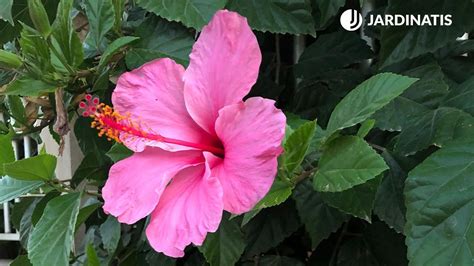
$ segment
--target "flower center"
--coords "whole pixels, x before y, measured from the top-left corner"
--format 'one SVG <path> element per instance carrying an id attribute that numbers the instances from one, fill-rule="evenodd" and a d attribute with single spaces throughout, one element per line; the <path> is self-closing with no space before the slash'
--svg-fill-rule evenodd
<path id="1" fill-rule="evenodd" d="M 174 144 L 182 146 L 210 152 L 220 157 L 224 157 L 224 150 L 223 148 L 185 141 L 177 139 L 169 138 L 153 132 L 147 126 L 147 130 L 142 129 L 145 127 L 140 121 L 134 121 L 129 114 L 123 115 L 118 112 L 111 107 L 100 102 L 98 97 L 87 94 L 84 101 L 79 104 L 79 111 L 83 117 L 91 117 L 93 121 L 90 126 L 97 129 L 99 137 L 106 136 L 109 141 L 113 140 L 119 143 L 123 143 L 122 138 L 135 137 L 165 143 Z"/>

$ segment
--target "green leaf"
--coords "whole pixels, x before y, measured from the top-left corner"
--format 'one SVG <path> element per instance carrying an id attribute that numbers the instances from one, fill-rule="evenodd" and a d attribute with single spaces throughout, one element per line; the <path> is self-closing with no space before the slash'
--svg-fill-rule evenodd
<path id="1" fill-rule="evenodd" d="M 288 199 L 291 194 L 294 187 L 292 183 L 284 181 L 281 180 L 277 177 L 274 181 L 269 191 L 262 200 L 259 201 L 254 208 L 255 209 L 261 209 L 271 207 L 278 205 L 282 203 Z"/>
<path id="2" fill-rule="evenodd" d="M 290 197 L 295 185 L 291 182 L 287 180 L 283 180 L 278 177 L 276 177 L 269 191 L 264 198 L 259 201 L 254 207 L 253 209 L 243 215 L 242 224 L 240 225 L 244 226 L 259 213 L 262 209 L 271 207 L 279 205 L 286 201 Z"/>
<path id="3" fill-rule="evenodd" d="M 430 264 L 445 265 L 470 265 L 474 259 L 473 253 L 471 252 L 474 241 L 474 189 L 473 184 L 474 174 L 474 142 L 472 137 L 450 143 L 450 144 L 434 153 L 409 173 L 405 186 L 405 200 L 407 208 L 405 232 L 407 236 L 406 243 L 408 247 L 408 258 L 412 265 L 426 265 Z"/>
<path id="4" fill-rule="evenodd" d="M 91 152 L 86 154 L 79 166 L 74 173 L 72 180 L 72 185 L 78 185 L 81 181 L 85 179 L 90 180 L 106 180 L 110 164 L 110 162 L 105 158 L 98 154 Z"/>
<path id="5" fill-rule="evenodd" d="M 448 95 L 443 99 L 442 106 L 452 107 L 457 108 L 474 116 L 474 101 L 471 99 L 474 99 L 474 77 L 451 89 Z"/>
<path id="6" fill-rule="evenodd" d="M 232 0 L 228 6 L 228 9 L 235 11 L 247 18 L 250 25 L 253 29 L 265 32 L 277 33 L 304 34 L 308 34 L 315 37 L 316 35 L 314 23 L 311 13 L 311 8 L 308 2 L 304 0 L 283 1 L 281 0 Z"/>
<path id="7" fill-rule="evenodd" d="M 28 256 L 26 255 L 20 255 L 22 256 L 18 256 L 16 259 L 11 262 L 10 266 L 32 266 L 32 265 L 28 259 Z"/>
<path id="8" fill-rule="evenodd" d="M 20 196 L 40 187 L 44 183 L 37 181 L 27 181 L 17 180 L 6 176 L 0 179 L 0 204 L 14 199 Z"/>
<path id="9" fill-rule="evenodd" d="M 120 31 L 121 33 L 121 27 L 123 15 L 125 7 L 125 0 L 112 0 L 113 7 L 114 11 L 114 30 L 119 33 Z"/>
<path id="10" fill-rule="evenodd" d="M 6 98 L 6 103 L 11 115 L 15 120 L 14 126 L 19 128 L 24 127 L 27 123 L 27 119 L 25 111 L 25 108 L 22 101 L 20 97 L 15 95 L 8 95 Z"/>
<path id="11" fill-rule="evenodd" d="M 53 199 L 59 196 L 60 196 L 61 193 L 56 191 L 51 191 L 53 192 L 50 192 L 43 197 L 41 199 L 36 205 L 36 206 L 31 216 L 31 222 L 33 226 L 35 226 L 41 217 L 48 202 Z"/>
<path id="12" fill-rule="evenodd" d="M 48 203 L 42 216 L 30 236 L 28 247 L 28 256 L 33 265 L 69 265 L 69 256 L 73 241 L 74 227 L 79 210 L 81 193 L 71 193 L 55 198 Z"/>
<path id="13" fill-rule="evenodd" d="M 319 168 L 314 178 L 314 185 L 316 190 L 324 192 L 338 192 L 346 190 L 360 184 L 362 184 L 374 178 L 388 168 L 383 160 L 365 141 L 358 137 L 352 136 L 343 136 L 331 141 L 321 157 L 319 164 Z"/>
<path id="14" fill-rule="evenodd" d="M 348 65 L 359 62 L 365 59 L 371 58 L 373 54 L 370 48 L 365 41 L 360 38 L 358 34 L 341 31 L 336 32 L 319 36 L 315 42 L 306 48 L 299 59 L 298 64 L 295 65 L 295 73 L 297 77 L 305 78 L 306 79 L 314 77 L 324 72 L 348 66 Z"/>
<path id="15" fill-rule="evenodd" d="M 43 81 L 34 79 L 27 77 L 22 77 L 15 80 L 7 86 L 6 91 L 0 94 L 9 95 L 32 96 L 39 96 L 43 94 L 53 92 L 56 90 L 56 86 L 46 83 Z"/>
<path id="16" fill-rule="evenodd" d="M 313 16 L 316 23 L 316 29 L 320 29 L 324 28 L 333 17 L 336 16 L 340 8 L 344 6 L 346 2 L 345 0 L 310 0 L 313 8 Z"/>
<path id="17" fill-rule="evenodd" d="M 293 203 L 288 201 L 273 208 L 263 209 L 257 216 L 243 227 L 247 244 L 248 244 L 245 252 L 245 256 L 252 256 L 266 251 L 273 247 L 275 247 L 287 237 L 296 231 L 300 225 L 295 208 Z"/>
<path id="18" fill-rule="evenodd" d="M 340 101 L 333 112 L 328 123 L 327 130 L 329 135 L 338 130 L 349 127 L 364 121 L 377 111 L 387 104 L 414 83 L 418 79 L 403 76 L 391 73 L 384 73 L 373 76 L 359 85 Z"/>
<path id="19" fill-rule="evenodd" d="M 126 36 L 125 37 L 121 37 L 115 40 L 110 44 L 109 44 L 104 52 L 101 57 L 99 64 L 99 68 L 103 68 L 109 61 L 112 57 L 115 54 L 122 48 L 140 38 L 139 37 L 127 36 Z"/>
<path id="20" fill-rule="evenodd" d="M 358 130 L 357 135 L 358 136 L 361 138 L 365 138 L 370 131 L 372 129 L 375 124 L 375 120 L 373 119 L 369 119 L 363 122 Z"/>
<path id="21" fill-rule="evenodd" d="M 430 109 L 426 107 L 409 99 L 399 96 L 386 105 L 384 107 L 373 114 L 372 117 L 376 122 L 376 127 L 383 130 L 392 131 L 401 131 L 406 123 L 410 116 L 416 116 L 429 110 Z"/>
<path id="22" fill-rule="evenodd" d="M 430 110 L 408 117 L 406 121 L 406 126 L 399 136 L 398 142 L 395 147 L 396 151 L 405 155 L 411 154 L 424 149 L 433 144 L 439 147 L 443 147 L 448 142 L 454 139 L 465 137 L 471 137 L 474 133 L 474 117 L 458 109 L 447 107 L 442 107 L 435 110 Z"/>
<path id="23" fill-rule="evenodd" d="M 115 14 L 111 0 L 84 0 L 83 2 L 89 24 L 89 32 L 86 38 L 86 43 L 92 44 L 92 49 L 96 52 L 102 52 L 102 45 L 106 40 L 106 35 L 112 28 L 114 24 L 115 19 L 114 18 Z"/>
<path id="24" fill-rule="evenodd" d="M 321 193 L 321 196 L 325 202 L 329 205 L 338 209 L 344 212 L 365 220 L 371 223 L 372 210 L 373 208 L 377 190 L 382 178 L 378 177 L 344 191 L 340 192 L 330 193 Z"/>
<path id="25" fill-rule="evenodd" d="M 13 0 L 6 0 L 0 7 L 0 19 L 1 19 L 8 22 L 12 25 L 14 25 L 14 22 L 12 16 L 12 10 Z"/>
<path id="26" fill-rule="evenodd" d="M 88 266 L 100 266 L 101 264 L 98 256 L 96 251 L 95 250 L 93 245 L 91 244 L 87 244 L 86 250 L 87 260 L 85 265 Z"/>
<path id="27" fill-rule="evenodd" d="M 74 29 L 72 21 L 72 17 L 71 12 L 72 12 L 73 0 L 61 0 L 58 6 L 57 12 L 56 19 L 53 24 L 53 42 L 52 42 L 54 49 L 60 54 L 55 54 L 56 58 L 64 64 L 65 63 L 71 67 L 78 67 L 82 63 L 84 56 L 82 44 L 79 38 Z M 69 66 L 63 65 L 67 68 Z M 62 62 L 63 60 L 66 62 Z"/>
<path id="28" fill-rule="evenodd" d="M 109 254 L 113 254 L 115 251 L 118 245 L 120 239 L 121 233 L 121 228 L 120 224 L 115 217 L 111 216 L 108 216 L 107 220 L 100 226 L 100 233 L 104 247 L 109 253 Z"/>
<path id="29" fill-rule="evenodd" d="M 298 185 L 293 194 L 293 198 L 296 202 L 296 208 L 297 206 L 299 216 L 304 224 L 307 231 L 311 237 L 312 247 L 316 248 L 320 242 L 328 237 L 331 233 L 336 231 L 341 225 L 349 219 L 349 216 L 330 206 L 324 202 L 319 192 L 315 192 L 309 180 L 305 180 Z"/>
<path id="30" fill-rule="evenodd" d="M 281 161 L 286 174 L 291 178 L 293 174 L 298 168 L 301 164 L 308 150 L 311 141 L 315 133 L 316 125 L 316 121 L 310 121 L 305 123 L 301 126 L 292 132 L 287 139 L 284 145 L 284 149 L 285 151 L 281 157 Z"/>
<path id="31" fill-rule="evenodd" d="M 386 151 L 382 153 L 383 158 L 390 168 L 385 175 L 381 182 L 376 195 L 374 207 L 374 213 L 391 228 L 402 234 L 405 223 L 405 216 L 406 210 L 403 193 L 404 185 L 406 177 L 406 173 L 391 154 Z"/>
<path id="32" fill-rule="evenodd" d="M 0 176 L 4 176 L 3 165 L 5 163 L 9 163 L 15 161 L 15 157 L 13 148 L 12 143 L 13 131 L 10 131 L 7 135 L 0 134 Z"/>
<path id="33" fill-rule="evenodd" d="M 26 248 L 27 247 L 30 234 L 33 229 L 32 216 L 35 209 L 40 200 L 39 198 L 36 198 L 29 206 L 24 212 L 20 221 L 20 226 L 19 230 L 20 238 L 21 245 Z"/>
<path id="34" fill-rule="evenodd" d="M 57 161 L 56 157 L 48 154 L 45 154 L 17 161 L 10 163 L 4 164 L 4 170 L 5 174 L 13 178 L 20 180 L 30 181 L 34 181 L 38 180 L 43 181 L 52 179 L 54 177 L 54 173 L 56 166 Z"/>
<path id="35" fill-rule="evenodd" d="M 78 214 L 74 232 L 76 232 L 79 228 L 87 219 L 101 204 L 102 203 L 96 202 L 94 203 L 90 203 L 89 205 L 85 206 L 80 209 Z"/>
<path id="36" fill-rule="evenodd" d="M 189 57 L 194 41 L 194 37 L 186 28 L 179 24 L 173 22 L 171 23 L 155 16 L 151 16 L 144 21 L 137 29 L 135 33 L 140 39 L 127 54 L 125 59 L 128 67 L 132 69 L 138 67 L 147 62 L 157 58 L 170 58 L 174 60 L 178 63 L 187 66 L 189 62 Z"/>
<path id="37" fill-rule="evenodd" d="M 115 163 L 132 155 L 133 155 L 133 151 L 129 150 L 125 145 L 117 143 L 116 142 L 106 154 L 111 160 Z"/>
<path id="38" fill-rule="evenodd" d="M 414 101 L 423 105 L 430 108 L 434 108 L 438 106 L 440 102 L 448 92 L 449 88 L 445 81 L 445 77 L 442 71 L 440 66 L 436 63 L 429 63 L 403 72 L 402 74 L 410 77 L 419 78 L 419 80 L 417 81 L 405 91 L 401 96 Z"/>
<path id="39" fill-rule="evenodd" d="M 138 0 L 137 4 L 141 7 L 153 13 L 170 21 L 174 21 L 181 22 L 188 27 L 200 30 L 204 25 L 208 23 L 216 11 L 223 9 L 227 1 L 227 0 L 204 1 L 196 0 Z"/>
<path id="40" fill-rule="evenodd" d="M 11 8 L 12 23 L 5 21 L 0 21 L 0 44 L 4 45 L 3 44 L 14 39 L 20 32 L 22 27 L 20 23 L 20 21 L 29 25 L 32 25 L 28 9 L 27 0 L 14 0 L 14 3 Z M 51 21 L 54 17 L 54 12 L 58 4 L 58 0 L 43 0 L 43 3 L 47 12 Z M 5 5 L 3 0 L 1 6 L 0 4 L 0 9 L 5 12 L 7 12 L 9 3 L 10 0 L 7 0 Z"/>
<path id="41" fill-rule="evenodd" d="M 211 266 L 218 265 L 235 265 L 244 251 L 245 247 L 244 236 L 238 223 L 234 220 L 229 220 L 229 215 L 224 215 L 218 229 L 215 233 L 208 234 L 203 244 L 199 249 Z"/>
<path id="42" fill-rule="evenodd" d="M 474 27 L 474 22 L 468 14 L 474 13 L 474 3 L 470 0 L 450 1 L 452 0 L 434 0 L 428 5 L 420 1 L 411 1 L 397 0 L 392 2 L 385 11 L 385 14 L 451 14 L 453 23 L 450 27 L 443 26 L 393 27 L 381 27 L 381 49 L 380 53 L 383 66 L 387 66 L 405 59 L 414 58 L 420 55 L 433 52 L 453 41 L 466 32 L 470 32 Z"/>

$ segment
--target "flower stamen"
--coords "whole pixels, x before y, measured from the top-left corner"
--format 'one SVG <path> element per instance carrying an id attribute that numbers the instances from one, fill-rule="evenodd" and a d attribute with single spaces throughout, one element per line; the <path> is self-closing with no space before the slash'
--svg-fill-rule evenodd
<path id="1" fill-rule="evenodd" d="M 130 114 L 123 115 L 116 111 L 112 107 L 100 102 L 98 97 L 87 94 L 84 101 L 79 104 L 79 111 L 83 117 L 88 117 L 92 118 L 91 127 L 98 129 L 98 137 L 106 136 L 109 141 L 113 140 L 118 143 L 123 143 L 122 138 L 139 138 L 188 147 L 210 152 L 219 156 L 224 156 L 224 150 L 221 148 L 169 138 L 163 136 L 155 133 L 152 133 L 148 126 L 148 131 L 143 130 L 144 127 L 140 121 L 138 123 L 131 118 Z"/>

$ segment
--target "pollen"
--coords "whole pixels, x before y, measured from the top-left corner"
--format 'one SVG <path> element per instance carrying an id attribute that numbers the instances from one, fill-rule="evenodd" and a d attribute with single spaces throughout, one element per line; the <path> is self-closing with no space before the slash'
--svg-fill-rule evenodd
<path id="1" fill-rule="evenodd" d="M 134 137 L 150 139 L 160 141 L 162 137 L 159 135 L 146 133 L 143 129 L 142 123 L 133 121 L 129 114 L 123 115 L 110 106 L 100 102 L 98 98 L 91 95 L 87 94 L 84 101 L 79 104 L 79 111 L 83 117 L 88 117 L 92 118 L 91 127 L 98 130 L 98 136 L 101 137 L 105 136 L 110 141 L 114 141 L 119 143 L 123 143 L 121 137 Z"/>

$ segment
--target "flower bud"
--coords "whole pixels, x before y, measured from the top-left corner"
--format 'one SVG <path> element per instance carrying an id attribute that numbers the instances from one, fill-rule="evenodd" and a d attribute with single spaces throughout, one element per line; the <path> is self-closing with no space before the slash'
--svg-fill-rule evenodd
<path id="1" fill-rule="evenodd" d="M 8 68 L 12 68 L 14 69 L 19 68 L 22 64 L 20 57 L 15 54 L 8 52 L 4 50 L 0 50 L 0 67 Z"/>
<path id="2" fill-rule="evenodd" d="M 28 8 L 30 16 L 31 19 L 36 29 L 43 37 L 48 37 L 51 32 L 51 28 L 47 13 L 41 1 L 42 0 L 28 0 Z"/>

